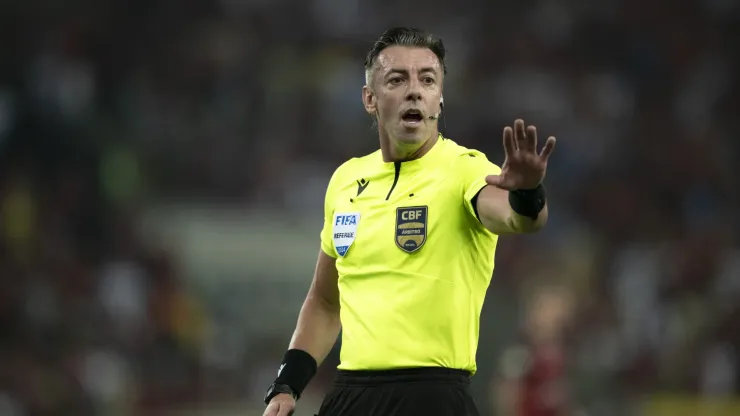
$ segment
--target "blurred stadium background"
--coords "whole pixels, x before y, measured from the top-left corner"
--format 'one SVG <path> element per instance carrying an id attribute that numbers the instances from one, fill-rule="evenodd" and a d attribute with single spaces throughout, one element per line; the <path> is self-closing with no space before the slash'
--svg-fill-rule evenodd
<path id="1" fill-rule="evenodd" d="M 399 24 L 423 27 L 443 37 L 450 52 L 443 131 L 461 144 L 479 149 L 501 163 L 501 128 L 518 116 L 560 139 L 548 175 L 552 214 L 549 226 L 541 235 L 502 239 L 482 322 L 475 395 L 485 415 L 495 415 L 490 385 L 503 365 L 501 352 L 515 341 L 527 294 L 542 284 L 555 282 L 572 292 L 576 312 L 569 323 L 569 380 L 574 395 L 590 415 L 737 415 L 740 331 L 740 171 L 740 3 L 734 0 L 643 0 L 470 2 L 361 0 L 159 0 L 0 1 L 0 416 L 69 415 L 260 415 L 263 391 L 274 376 L 311 277 L 317 251 L 324 188 L 333 169 L 345 159 L 375 150 L 378 141 L 360 102 L 363 53 L 385 28 Z M 297 415 L 310 415 L 331 381 L 336 350 L 300 405 Z"/>

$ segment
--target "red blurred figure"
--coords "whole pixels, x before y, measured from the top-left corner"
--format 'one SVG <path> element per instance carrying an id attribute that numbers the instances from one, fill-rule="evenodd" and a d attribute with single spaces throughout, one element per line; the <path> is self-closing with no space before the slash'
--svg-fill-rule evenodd
<path id="1" fill-rule="evenodd" d="M 527 309 L 524 335 L 521 341 L 507 349 L 502 356 L 500 372 L 493 396 L 497 398 L 496 406 L 501 416 L 577 416 L 571 405 L 566 380 L 566 356 L 563 337 L 565 325 L 569 317 L 571 306 L 570 298 L 561 290 L 550 289 L 537 292 Z"/>

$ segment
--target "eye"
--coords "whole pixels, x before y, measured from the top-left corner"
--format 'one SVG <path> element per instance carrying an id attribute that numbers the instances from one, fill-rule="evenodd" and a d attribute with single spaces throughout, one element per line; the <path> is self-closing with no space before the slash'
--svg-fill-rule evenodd
<path id="1" fill-rule="evenodd" d="M 400 77 L 393 77 L 388 80 L 388 82 L 389 84 L 394 85 L 399 85 L 404 80 Z"/>
<path id="2" fill-rule="evenodd" d="M 434 78 L 430 77 L 424 77 L 423 79 L 422 77 L 422 82 L 426 85 L 433 85 L 435 82 Z"/>

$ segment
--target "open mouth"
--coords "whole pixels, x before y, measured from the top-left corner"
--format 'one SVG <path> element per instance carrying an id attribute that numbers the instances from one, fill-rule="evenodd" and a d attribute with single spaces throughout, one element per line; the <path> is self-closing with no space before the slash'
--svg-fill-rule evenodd
<path id="1" fill-rule="evenodd" d="M 404 122 L 411 123 L 419 123 L 421 122 L 423 118 L 421 113 L 419 110 L 411 109 L 410 110 L 406 110 L 402 115 L 402 119 Z"/>

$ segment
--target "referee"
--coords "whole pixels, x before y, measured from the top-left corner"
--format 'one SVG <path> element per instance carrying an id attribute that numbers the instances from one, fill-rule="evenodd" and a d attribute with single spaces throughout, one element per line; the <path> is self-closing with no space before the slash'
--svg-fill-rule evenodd
<path id="1" fill-rule="evenodd" d="M 519 120 L 502 132 L 506 158 L 501 168 L 489 162 L 483 153 L 459 145 L 438 133 L 438 119 L 443 108 L 442 94 L 446 71 L 444 42 L 429 34 L 412 28 L 392 28 L 375 42 L 365 61 L 366 83 L 362 90 L 363 107 L 377 121 L 380 149 L 372 154 L 345 162 L 334 173 L 326 190 L 321 246 L 313 280 L 299 316 L 296 328 L 274 383 L 267 389 L 265 416 L 291 416 L 298 399 L 342 331 L 340 363 L 334 387 L 322 404 L 318 416 L 462 416 L 479 414 L 469 391 L 469 378 L 475 373 L 480 313 L 494 266 L 494 255 L 499 234 L 532 233 L 544 226 L 548 215 L 542 182 L 555 141 L 551 136 L 538 154 L 536 129 Z"/>

